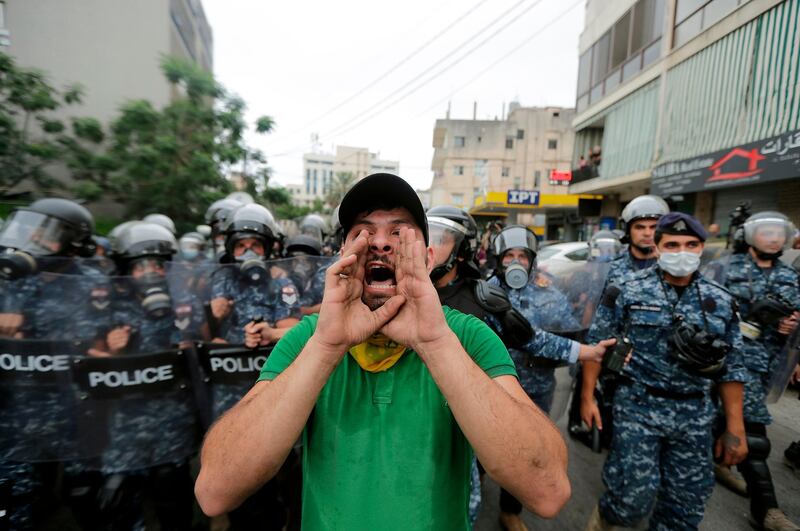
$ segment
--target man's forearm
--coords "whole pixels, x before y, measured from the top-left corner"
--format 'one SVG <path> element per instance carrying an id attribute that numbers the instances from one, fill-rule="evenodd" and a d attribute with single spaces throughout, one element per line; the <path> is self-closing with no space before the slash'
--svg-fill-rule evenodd
<path id="1" fill-rule="evenodd" d="M 729 430 L 739 430 L 744 431 L 743 408 L 743 383 L 739 382 L 721 382 L 718 387 L 720 396 L 722 403 L 726 421 L 726 425 Z"/>
<path id="2" fill-rule="evenodd" d="M 514 397 L 478 367 L 465 351 L 455 335 L 451 334 L 439 344 L 421 348 L 419 354 L 445 398 L 461 429 L 475 450 L 482 464 L 494 479 L 520 499 L 525 505 L 544 517 L 553 517 L 569 497 L 569 483 L 566 475 L 567 455 L 565 444 L 557 429 L 543 412 L 533 405 L 515 381 L 521 397 Z"/>
<path id="3" fill-rule="evenodd" d="M 601 372 L 602 368 L 600 363 L 589 361 L 582 361 L 582 376 L 581 399 L 584 400 L 594 400 L 594 393 L 597 381 Z"/>
<path id="4" fill-rule="evenodd" d="M 277 472 L 302 431 L 321 391 L 336 365 L 328 360 L 337 359 L 319 345 L 312 336 L 294 362 L 271 382 L 260 382 L 234 407 L 223 416 L 208 432 L 201 453 L 201 468 L 195 489 L 198 500 L 205 513 L 209 515 L 221 514 L 236 507 Z"/>

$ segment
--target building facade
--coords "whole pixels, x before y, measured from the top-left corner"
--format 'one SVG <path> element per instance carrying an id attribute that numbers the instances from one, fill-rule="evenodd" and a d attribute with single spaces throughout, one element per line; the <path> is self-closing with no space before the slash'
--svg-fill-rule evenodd
<path id="1" fill-rule="evenodd" d="M 469 120 L 445 119 L 436 121 L 433 138 L 434 153 L 431 167 L 434 175 L 429 194 L 431 205 L 449 204 L 470 209 L 473 215 L 486 218 L 503 217 L 508 222 L 522 223 L 533 227 L 537 234 L 548 239 L 579 239 L 582 228 L 577 214 L 578 198 L 568 194 L 574 137 L 571 124 L 575 116 L 575 109 L 555 107 L 524 107 L 511 103 L 508 118 L 500 120 Z"/>
<path id="2" fill-rule="evenodd" d="M 115 116 L 120 106 L 130 99 L 147 99 L 157 107 L 167 104 L 173 96 L 171 87 L 160 70 L 161 56 L 170 55 L 192 60 L 210 72 L 213 68 L 213 38 L 211 28 L 206 19 L 200 0 L 139 0 L 135 2 L 124 0 L 83 0 L 76 2 L 57 0 L 5 2 L 5 25 L 9 45 L 1 49 L 15 58 L 20 66 L 39 69 L 47 73 L 52 84 L 58 88 L 79 82 L 85 89 L 82 105 L 69 109 L 70 115 L 94 117 L 106 123 Z"/>
<path id="3" fill-rule="evenodd" d="M 359 180 L 372 173 L 383 172 L 399 174 L 399 162 L 380 159 L 379 154 L 370 151 L 366 148 L 343 146 L 336 146 L 335 154 L 325 153 L 307 153 L 303 155 L 303 182 L 300 189 L 300 193 L 291 195 L 297 204 L 310 206 L 318 199 L 324 201 L 337 174 L 344 173 L 351 173 L 355 179 Z"/>
<path id="4" fill-rule="evenodd" d="M 581 36 L 576 108 L 572 192 L 603 194 L 600 218 L 605 225 L 612 225 L 626 203 L 640 193 L 655 193 L 668 199 L 677 209 L 694 214 L 705 223 L 717 222 L 726 230 L 730 211 L 743 201 L 751 201 L 753 210 L 779 210 L 800 222 L 800 0 L 622 0 L 618 2 L 587 1 L 586 26 Z"/>
<path id="5" fill-rule="evenodd" d="M 0 51 L 10 54 L 21 67 L 38 69 L 45 72 L 51 85 L 59 90 L 77 83 L 84 88 L 81 104 L 69 106 L 53 114 L 55 118 L 92 117 L 106 125 L 118 115 L 119 108 L 129 100 L 146 99 L 158 108 L 166 105 L 177 95 L 161 71 L 160 62 L 163 56 L 170 55 L 191 60 L 211 73 L 213 66 L 213 37 L 200 0 L 87 0 L 73 1 L 53 0 L 15 1 L 0 2 Z M 91 205 L 93 212 L 112 217 L 119 214 L 119 206 L 106 201 Z M 65 169 L 59 176 L 67 181 L 67 173 Z"/>

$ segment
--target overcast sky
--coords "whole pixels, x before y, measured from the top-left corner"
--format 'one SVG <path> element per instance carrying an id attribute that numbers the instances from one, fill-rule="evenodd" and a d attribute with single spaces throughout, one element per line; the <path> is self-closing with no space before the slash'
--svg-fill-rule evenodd
<path id="1" fill-rule="evenodd" d="M 214 35 L 214 70 L 219 81 L 248 102 L 248 120 L 264 114 L 273 116 L 278 126 L 270 136 L 249 138 L 251 144 L 264 150 L 279 184 L 302 183 L 302 154 L 311 150 L 311 134 L 318 133 L 322 150 L 331 153 L 334 145 L 365 146 L 383 158 L 400 162 L 400 174 L 416 188 L 428 188 L 431 180 L 432 134 L 436 118 L 444 118 L 450 100 L 452 118 L 471 119 L 475 100 L 479 120 L 500 117 L 504 103 L 516 100 L 526 106 L 574 106 L 577 74 L 578 36 L 582 29 L 585 0 L 373 0 L 262 2 L 239 0 L 202 0 Z"/>

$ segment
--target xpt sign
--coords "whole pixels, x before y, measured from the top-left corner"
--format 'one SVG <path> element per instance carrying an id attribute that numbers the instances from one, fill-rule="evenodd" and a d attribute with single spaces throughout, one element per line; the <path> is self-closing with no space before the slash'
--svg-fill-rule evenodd
<path id="1" fill-rule="evenodd" d="M 539 205 L 539 192 L 534 190 L 507 190 L 507 204 L 532 205 Z"/>

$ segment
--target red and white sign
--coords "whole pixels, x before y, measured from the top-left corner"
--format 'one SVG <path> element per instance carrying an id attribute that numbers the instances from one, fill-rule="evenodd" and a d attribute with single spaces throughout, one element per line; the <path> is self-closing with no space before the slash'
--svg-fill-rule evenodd
<path id="1" fill-rule="evenodd" d="M 550 179 L 551 181 L 568 182 L 572 182 L 572 171 L 568 170 L 565 171 L 551 170 Z"/>

